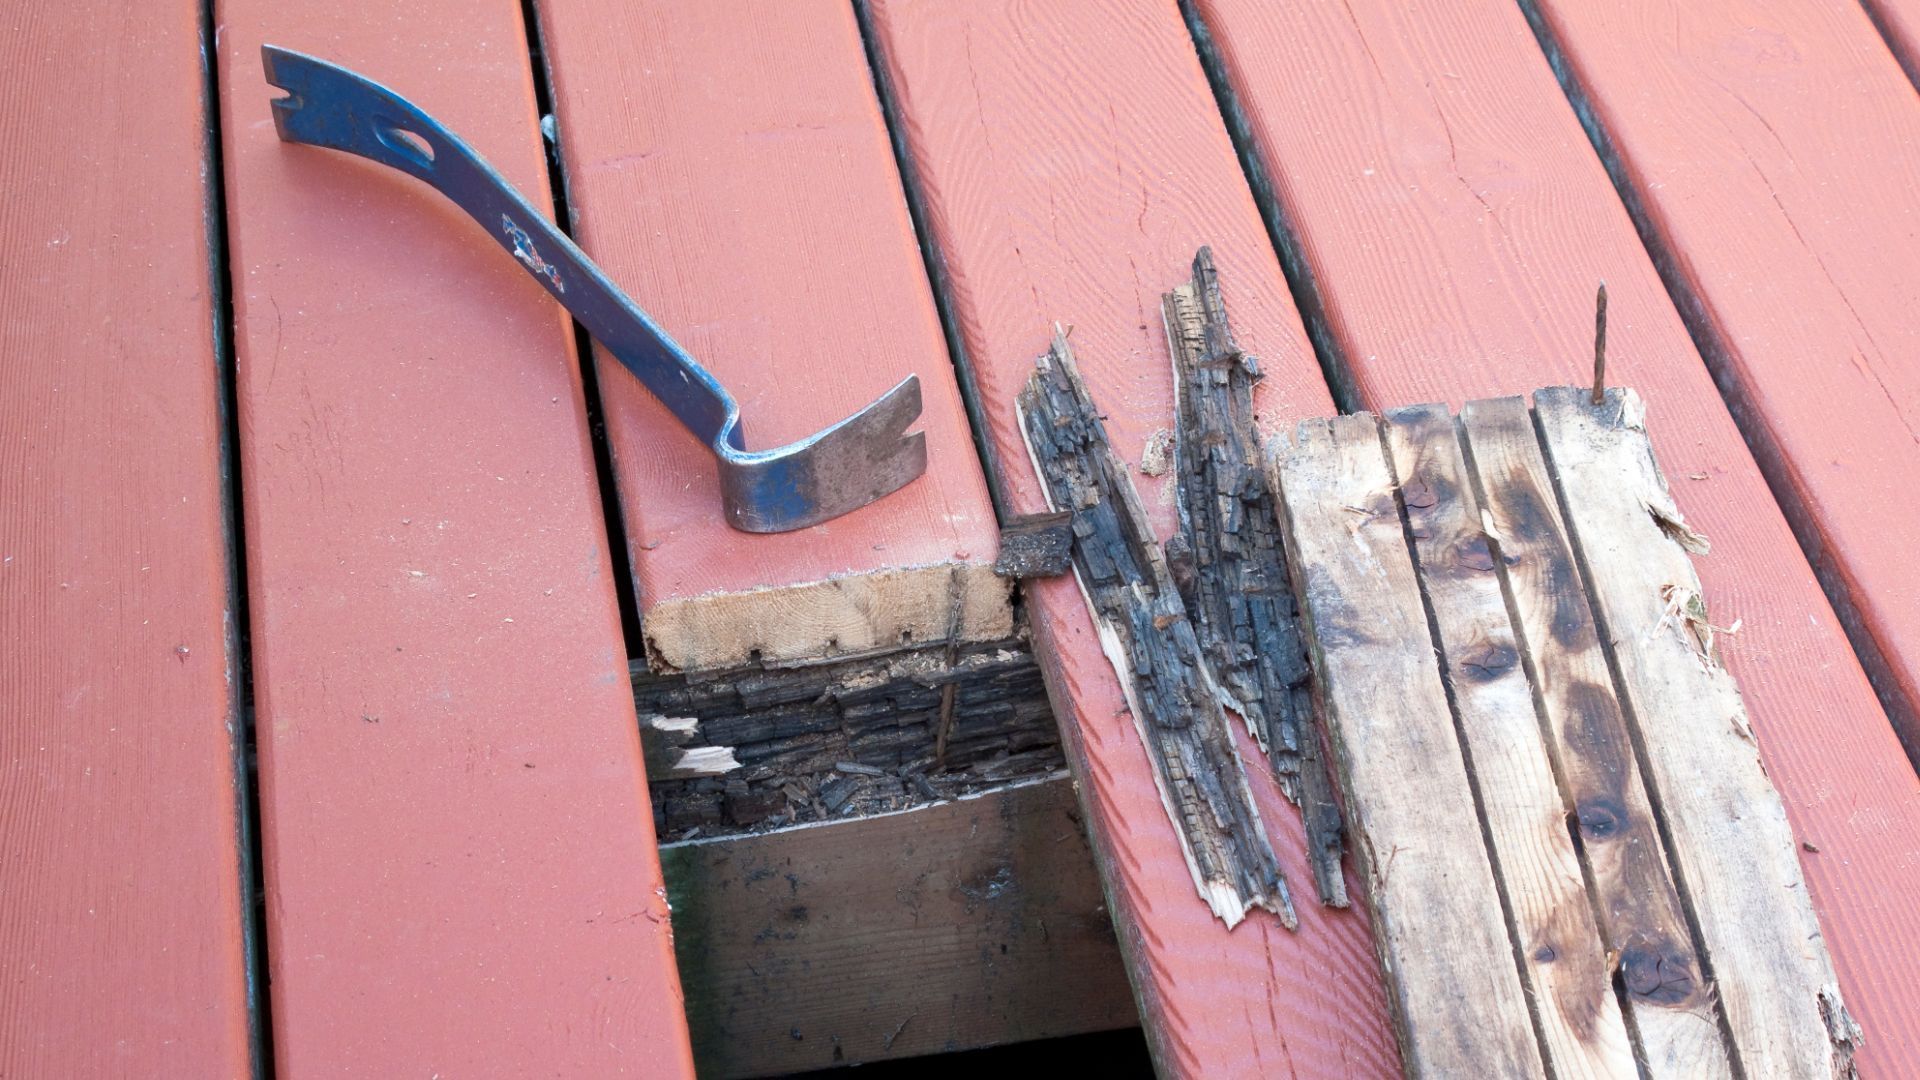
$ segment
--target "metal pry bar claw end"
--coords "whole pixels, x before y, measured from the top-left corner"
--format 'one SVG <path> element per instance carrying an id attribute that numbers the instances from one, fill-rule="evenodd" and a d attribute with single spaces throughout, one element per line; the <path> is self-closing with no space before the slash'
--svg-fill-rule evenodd
<path id="1" fill-rule="evenodd" d="M 457 136 L 399 95 L 346 69 L 313 57 L 268 45 L 262 48 L 267 81 L 290 95 L 271 102 L 279 138 L 348 152 L 399 170 L 428 183 L 466 211 L 715 454 L 728 522 L 747 532 L 776 532 L 803 528 L 843 515 L 897 490 L 926 472 L 925 435 L 905 432 L 921 413 L 918 377 L 910 375 L 865 409 L 811 436 L 773 450 L 747 451 L 737 404 L 717 380 L 636 305 L 566 236 Z"/>

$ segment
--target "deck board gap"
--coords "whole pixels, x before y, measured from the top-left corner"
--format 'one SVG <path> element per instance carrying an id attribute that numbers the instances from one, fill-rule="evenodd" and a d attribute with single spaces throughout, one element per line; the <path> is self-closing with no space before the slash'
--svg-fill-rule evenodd
<path id="1" fill-rule="evenodd" d="M 574 338 L 574 360 L 581 371 L 586 417 L 600 499 L 602 528 L 606 531 L 625 650 L 628 660 L 645 657 L 643 632 L 639 607 L 639 582 L 633 570 L 633 558 L 614 469 L 592 338 L 583 325 L 569 313 L 568 321 Z M 541 119 L 544 155 L 557 228 L 572 238 L 575 225 L 564 160 L 557 144 L 559 127 L 542 28 L 534 0 L 520 0 L 520 11 L 526 34 L 536 109 Z"/>
<path id="2" fill-rule="evenodd" d="M 250 595 L 247 568 L 237 364 L 226 200 L 215 0 L 200 0 L 198 6 L 206 144 L 206 221 L 209 249 L 209 290 L 216 375 L 219 471 L 229 607 L 225 638 L 233 692 L 229 722 L 233 743 L 238 860 L 243 908 L 241 932 L 245 966 L 250 1070 L 253 1080 L 274 1080 L 265 878 L 254 709 Z"/>
<path id="3" fill-rule="evenodd" d="M 1251 123 L 1233 87 L 1209 26 L 1191 0 L 1179 0 L 1180 10 L 1262 220 L 1335 405 L 1342 414 L 1364 411 L 1358 383 L 1327 317 L 1322 291 L 1306 255 L 1306 251 L 1281 199 L 1277 197 L 1268 168 L 1254 139 Z"/>

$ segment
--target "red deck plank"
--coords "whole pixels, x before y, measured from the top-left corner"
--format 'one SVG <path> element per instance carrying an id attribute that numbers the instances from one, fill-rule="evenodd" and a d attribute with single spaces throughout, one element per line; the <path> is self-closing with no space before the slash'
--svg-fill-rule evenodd
<path id="1" fill-rule="evenodd" d="M 990 573 L 998 531 L 851 8 L 846 2 L 649 4 L 604 0 L 540 5 L 576 239 L 739 398 L 751 448 L 780 446 L 850 416 L 913 372 L 921 379 L 928 475 L 872 506 L 819 526 L 786 534 L 749 536 L 723 523 L 712 455 L 624 370 L 595 350 L 650 657 L 658 667 L 734 667 L 753 659 L 808 659 L 947 638 L 950 573 L 965 573 L 962 639 L 993 639 L 1010 633 L 1008 588 Z"/>
<path id="2" fill-rule="evenodd" d="M 1727 659 L 1744 692 L 1764 758 L 1799 834 L 1816 848 L 1801 859 L 1850 1005 L 1868 1030 L 1861 1073 L 1879 1075 L 1914 1057 L 1920 1024 L 1920 909 L 1920 786 L 1829 607 L 1517 7 L 1499 0 L 1463 0 L 1411 14 L 1377 1 L 1323 8 L 1202 0 L 1200 4 L 1325 311 L 1331 338 L 1368 405 L 1487 397 L 1590 377 L 1594 282 L 1605 277 L 1611 294 L 1610 381 L 1637 387 L 1650 404 L 1652 434 L 1668 475 L 1678 478 L 1675 497 L 1715 544 L 1699 567 L 1719 622 L 1744 621 Z"/>
<path id="3" fill-rule="evenodd" d="M 1172 2 L 1117 10 L 1096 2 L 956 5 L 891 1 L 872 4 L 873 29 L 902 117 L 930 233 L 941 254 L 967 365 L 984 403 L 989 437 L 1016 512 L 1045 509 L 1014 415 L 1014 400 L 1058 320 L 1073 324 L 1072 341 L 1117 451 L 1137 462 L 1151 434 L 1173 423 L 1170 360 L 1159 307 L 1162 292 L 1184 281 L 1196 247 L 1212 244 L 1239 339 L 1268 373 L 1255 398 L 1264 423 L 1277 430 L 1333 407 L 1177 8 Z M 1165 1075 L 1390 1075 L 1398 1065 L 1366 922 L 1360 914 L 1323 909 L 1314 902 L 1297 812 L 1285 804 L 1252 744 L 1242 747 L 1265 821 L 1299 901 L 1301 928 L 1292 934 L 1263 911 L 1229 933 L 1198 899 L 1119 688 L 1072 579 L 1032 583 L 1028 608 L 1156 1060 Z M 1175 528 L 1170 490 L 1145 475 L 1136 478 L 1161 535 Z"/>
<path id="4" fill-rule="evenodd" d="M 231 610 L 207 218 L 206 147 L 197 4 L 170 2 L 15 8 L 0 61 L 0 409 L 0 779 L 0 1076 L 246 1076 L 249 1052 L 230 628 Z"/>
<path id="5" fill-rule="evenodd" d="M 511 1 L 418 3 L 382 10 L 230 0 L 220 6 L 220 66 L 240 372 L 240 413 L 277 1075 L 692 1075 L 576 360 L 567 318 L 484 231 L 426 185 L 358 158 L 276 140 L 258 50 L 264 41 L 338 60 L 398 89 L 463 136 L 538 204 L 548 199 L 520 6 Z"/>
<path id="6" fill-rule="evenodd" d="M 1920 575 L 1914 563 L 1920 531 L 1909 493 L 1920 480 L 1920 261 L 1910 240 L 1920 233 L 1920 100 L 1861 8 L 1852 5 L 1772 4 L 1717 0 L 1676 10 L 1636 3 L 1600 9 L 1548 2 L 1540 10 L 1559 41 L 1667 258 L 1709 331 L 1709 354 L 1771 479 L 1911 753 L 1920 754 Z"/>

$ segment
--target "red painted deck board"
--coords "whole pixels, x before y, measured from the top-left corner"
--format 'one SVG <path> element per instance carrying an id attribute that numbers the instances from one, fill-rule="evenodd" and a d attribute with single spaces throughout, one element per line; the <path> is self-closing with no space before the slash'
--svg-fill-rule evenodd
<path id="1" fill-rule="evenodd" d="M 1631 3 L 1600 11 L 1574 4 L 1541 5 L 1657 234 L 1711 329 L 1714 356 L 1789 512 L 1910 749 L 1920 755 L 1920 578 L 1911 555 L 1920 548 L 1920 520 L 1909 493 L 1920 480 L 1920 261 L 1912 242 L 1920 233 L 1920 100 L 1863 11 L 1854 5 L 1758 4 L 1719 0 L 1680 11 Z"/>
<path id="2" fill-rule="evenodd" d="M 905 129 L 931 235 L 946 271 L 954 318 L 1016 512 L 1046 508 L 1014 418 L 1014 401 L 1057 321 L 1073 324 L 1072 342 L 1118 452 L 1137 462 L 1151 433 L 1173 423 L 1172 380 L 1159 304 L 1162 292 L 1185 281 L 1195 248 L 1212 245 L 1239 339 L 1268 373 L 1255 398 L 1264 422 L 1277 429 L 1333 407 L 1177 8 L 1170 3 L 1117 10 L 1095 3 L 949 5 L 885 0 L 871 4 L 873 30 Z M 1116 681 L 1073 581 L 1064 578 L 1029 584 L 1028 609 L 1100 859 L 1125 954 L 1157 1061 L 1165 1075 L 1390 1075 L 1398 1068 L 1367 926 L 1359 913 L 1324 910 L 1314 902 L 1297 812 L 1283 803 L 1257 749 L 1243 745 L 1257 798 L 1299 903 L 1301 928 L 1291 934 L 1262 911 L 1229 933 L 1197 897 Z M 1174 529 L 1171 491 L 1145 475 L 1136 478 L 1162 536 Z"/>
<path id="3" fill-rule="evenodd" d="M 548 199 L 521 8 L 510 0 L 349 8 L 228 0 L 219 9 L 220 72 L 240 385 L 240 418 L 277 1076 L 692 1075 L 576 359 L 566 316 L 479 227 L 426 185 L 358 158 L 276 140 L 258 51 L 263 40 L 336 60 L 396 88 L 462 135 L 537 204 Z"/>
<path id="4" fill-rule="evenodd" d="M 15 8 L 0 46 L 0 479 L 0 883 L 0 1076 L 246 1076 L 249 1054 L 229 626 L 231 607 L 207 218 L 205 125 L 197 5 L 169 2 Z"/>
<path id="5" fill-rule="evenodd" d="M 1517 8 L 1494 0 L 1464 0 L 1410 14 L 1382 2 L 1315 8 L 1204 0 L 1200 3 L 1322 301 L 1332 336 L 1366 403 L 1373 405 L 1492 396 L 1590 378 L 1594 284 L 1605 277 L 1611 294 L 1610 381 L 1637 387 L 1650 404 L 1650 429 L 1667 475 L 1678 478 L 1675 498 L 1715 545 L 1699 568 L 1718 622 L 1744 621 L 1727 659 L 1742 687 L 1767 765 L 1801 837 L 1818 848 L 1802 860 L 1850 1006 L 1868 1030 L 1861 1073 L 1886 1074 L 1915 1055 L 1920 1022 L 1920 915 L 1910 901 L 1920 887 L 1920 786 L 1817 583 L 1711 381 L 1629 220 Z"/>
<path id="6" fill-rule="evenodd" d="M 860 627 L 836 627 L 797 602 L 780 610 L 756 639 L 726 653 L 677 645 L 663 628 L 674 617 L 677 636 L 737 622 L 735 610 L 689 606 L 703 596 L 802 586 L 832 578 L 923 567 L 943 608 L 949 566 L 991 564 L 998 531 L 851 8 L 845 2 L 644 4 L 542 3 L 541 16 L 577 241 L 739 399 L 750 449 L 771 448 L 811 434 L 865 407 L 910 373 L 921 377 L 929 473 L 878 503 L 819 526 L 786 534 L 747 536 L 723 523 L 712 455 L 613 360 L 599 356 L 600 381 L 646 631 L 656 663 L 709 653 L 708 665 L 745 662 L 752 646 L 780 647 L 805 658 L 897 645 L 863 638 Z M 986 621 L 1005 627 L 1005 589 L 988 580 L 1000 616 Z M 944 610 L 935 632 L 914 635 L 922 643 L 945 636 Z"/>

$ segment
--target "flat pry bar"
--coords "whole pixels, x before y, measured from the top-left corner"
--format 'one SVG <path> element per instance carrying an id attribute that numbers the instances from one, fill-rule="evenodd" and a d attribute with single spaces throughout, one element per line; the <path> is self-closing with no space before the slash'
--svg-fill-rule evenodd
<path id="1" fill-rule="evenodd" d="M 861 411 L 809 437 L 772 450 L 746 451 L 738 404 L 717 380 L 638 307 L 568 238 L 463 141 L 401 96 L 340 66 L 268 44 L 262 50 L 267 81 L 290 94 L 271 103 L 280 139 L 345 151 L 399 170 L 433 186 L 469 214 L 695 435 L 710 447 L 718 462 L 722 499 L 728 522 L 737 529 L 755 533 L 795 530 L 843 515 L 899 489 L 926 471 L 925 434 L 905 432 L 922 411 L 918 375 L 910 375 Z"/>

